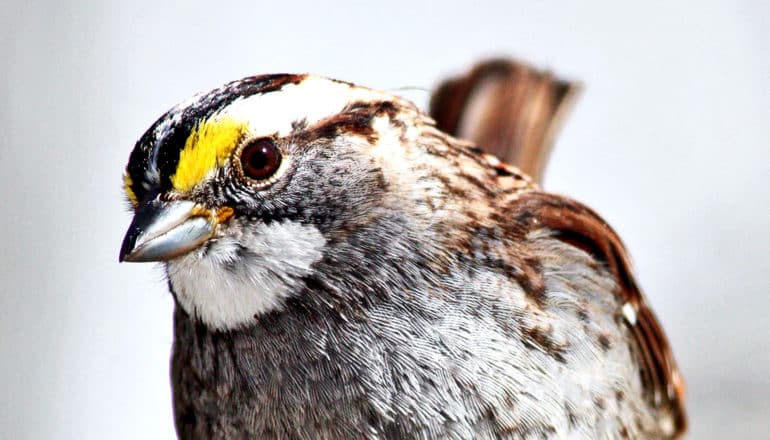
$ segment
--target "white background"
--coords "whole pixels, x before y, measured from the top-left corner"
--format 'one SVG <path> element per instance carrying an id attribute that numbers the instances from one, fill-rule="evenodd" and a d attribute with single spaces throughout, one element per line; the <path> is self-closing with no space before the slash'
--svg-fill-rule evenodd
<path id="1" fill-rule="evenodd" d="M 313 72 L 390 90 L 406 86 L 429 88 L 445 75 L 459 72 L 485 55 L 515 55 L 582 82 L 587 86 L 562 132 L 546 177 L 546 188 L 582 199 L 603 214 L 628 242 L 642 284 L 668 332 L 689 387 L 691 439 L 762 438 L 770 437 L 770 239 L 770 118 L 770 7 L 766 1 L 614 2 L 501 1 L 496 3 L 387 1 L 319 6 L 324 2 L 191 1 L 157 6 L 156 1 L 3 1 L 0 22 L 0 439 L 165 439 L 173 436 L 168 377 L 172 302 L 158 267 L 117 263 L 119 244 L 130 220 L 120 193 L 122 169 L 135 141 L 163 111 L 189 95 L 250 74 L 281 71 Z"/>

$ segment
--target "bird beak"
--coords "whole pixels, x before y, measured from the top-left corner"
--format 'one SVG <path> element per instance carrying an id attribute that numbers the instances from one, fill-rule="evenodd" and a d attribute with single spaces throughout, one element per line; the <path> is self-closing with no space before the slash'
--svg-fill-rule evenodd
<path id="1" fill-rule="evenodd" d="M 141 205 L 137 211 L 123 241 L 118 261 L 140 262 L 157 261 L 166 261 L 184 254 L 198 247 L 214 235 L 218 226 L 232 216 L 233 209 L 225 206 L 218 209 L 209 209 L 190 201 L 163 201 L 155 199 Z"/>

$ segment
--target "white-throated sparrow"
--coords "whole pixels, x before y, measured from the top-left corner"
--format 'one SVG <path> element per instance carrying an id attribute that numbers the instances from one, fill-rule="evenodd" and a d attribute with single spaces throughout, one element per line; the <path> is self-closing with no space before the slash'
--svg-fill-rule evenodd
<path id="1" fill-rule="evenodd" d="M 136 214 L 121 247 L 121 261 L 163 261 L 176 304 L 172 369 L 175 421 L 180 439 L 302 438 L 306 439 L 497 438 L 672 438 L 684 432 L 683 387 L 666 338 L 636 284 L 620 239 L 593 211 L 572 200 L 542 192 L 528 176 L 468 143 L 445 134 L 410 102 L 372 89 L 309 75 L 278 74 L 245 78 L 180 104 L 161 117 L 135 145 L 124 176 L 125 191 Z M 470 76 L 447 83 L 433 99 L 433 113 L 442 129 L 489 141 L 491 147 L 534 172 L 541 170 L 549 124 L 570 86 L 527 68 L 543 89 L 537 109 L 519 110 L 534 98 L 498 99 L 509 86 L 530 90 L 530 84 L 499 62 L 486 65 Z M 534 120 L 507 128 L 510 122 L 536 114 Z"/>

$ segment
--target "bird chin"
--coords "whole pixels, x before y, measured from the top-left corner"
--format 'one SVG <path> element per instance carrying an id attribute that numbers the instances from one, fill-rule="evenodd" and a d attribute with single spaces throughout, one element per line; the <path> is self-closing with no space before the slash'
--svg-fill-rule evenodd
<path id="1" fill-rule="evenodd" d="M 178 303 L 188 314 L 214 330 L 231 330 L 247 326 L 261 315 L 282 309 L 286 301 L 297 289 L 300 278 L 310 273 L 312 265 L 321 259 L 326 240 L 316 227 L 289 221 L 277 222 L 239 228 L 230 228 L 223 235 L 184 255 L 166 262 L 166 271 L 172 289 Z"/>

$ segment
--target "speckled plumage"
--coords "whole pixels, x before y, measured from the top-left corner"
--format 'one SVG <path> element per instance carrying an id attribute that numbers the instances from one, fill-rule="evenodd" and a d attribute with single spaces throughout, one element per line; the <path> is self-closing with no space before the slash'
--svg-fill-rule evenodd
<path id="1" fill-rule="evenodd" d="M 573 201 L 544 193 L 523 173 L 436 129 L 432 120 L 404 100 L 342 83 L 327 81 L 335 91 L 342 85 L 369 99 L 352 101 L 320 118 L 290 120 L 291 130 L 273 135 L 291 162 L 284 176 L 265 190 L 244 186 L 230 163 L 220 167 L 188 194 L 172 194 L 209 206 L 231 206 L 236 214 L 217 229 L 217 236 L 189 254 L 168 261 L 170 288 L 176 299 L 172 377 L 177 432 L 182 439 L 308 438 L 315 439 L 671 438 L 683 428 L 680 382 L 665 339 L 632 279 L 620 240 L 593 212 Z M 202 96 L 164 116 L 138 144 L 127 169 L 139 200 L 174 192 L 169 183 L 178 142 L 199 122 L 186 117 L 208 118 L 230 105 L 228 94 L 280 94 L 287 83 L 300 89 L 309 77 L 296 75 L 253 78 Z M 272 305 L 255 304 L 254 315 L 216 312 L 235 286 L 254 284 L 253 295 L 268 295 Z M 201 261 L 221 268 L 223 276 L 195 278 Z M 640 322 L 628 322 L 623 306 L 632 307 Z M 165 157 L 153 171 L 151 157 Z M 256 264 L 265 271 L 244 271 Z"/>

